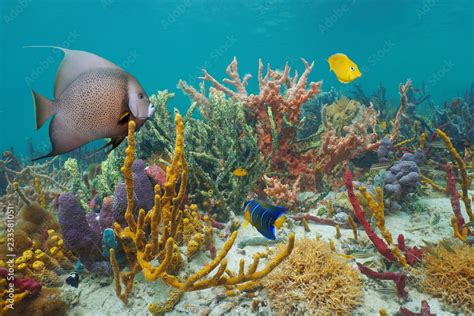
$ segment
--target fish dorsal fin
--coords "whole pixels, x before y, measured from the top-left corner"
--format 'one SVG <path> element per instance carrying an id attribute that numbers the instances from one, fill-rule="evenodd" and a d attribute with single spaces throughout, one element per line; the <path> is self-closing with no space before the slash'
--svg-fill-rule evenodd
<path id="1" fill-rule="evenodd" d="M 29 47 L 43 47 L 59 49 L 63 51 L 65 55 L 58 69 L 56 76 L 54 87 L 54 95 L 57 99 L 71 83 L 83 73 L 99 68 L 105 68 L 121 70 L 122 69 L 109 61 L 92 53 L 78 50 L 72 50 L 54 46 L 26 46 Z"/>

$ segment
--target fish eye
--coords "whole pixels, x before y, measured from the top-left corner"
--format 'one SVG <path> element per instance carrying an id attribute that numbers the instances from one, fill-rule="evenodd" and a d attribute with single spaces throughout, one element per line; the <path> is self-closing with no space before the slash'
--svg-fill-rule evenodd
<path id="1" fill-rule="evenodd" d="M 353 71 L 355 70 L 354 66 L 350 66 L 350 70 Z"/>
<path id="2" fill-rule="evenodd" d="M 138 93 L 138 97 L 139 99 L 143 99 L 144 98 L 144 94 L 142 93 Z"/>

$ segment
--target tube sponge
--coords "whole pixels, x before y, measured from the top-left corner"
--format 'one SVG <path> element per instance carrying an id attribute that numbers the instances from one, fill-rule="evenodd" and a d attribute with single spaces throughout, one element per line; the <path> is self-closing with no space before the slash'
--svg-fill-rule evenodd
<path id="1" fill-rule="evenodd" d="M 103 256 L 100 249 L 101 236 L 89 226 L 85 212 L 82 208 L 78 199 L 71 193 L 64 193 L 59 196 L 58 201 L 58 215 L 63 235 L 64 246 L 76 254 L 81 262 L 89 271 L 101 274 L 110 274 L 111 270 L 110 265 Z"/>

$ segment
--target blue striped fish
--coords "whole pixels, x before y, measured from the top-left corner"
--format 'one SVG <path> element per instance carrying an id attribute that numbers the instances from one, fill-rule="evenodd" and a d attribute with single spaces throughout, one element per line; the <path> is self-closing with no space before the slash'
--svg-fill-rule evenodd
<path id="1" fill-rule="evenodd" d="M 283 206 L 275 206 L 263 201 L 253 199 L 246 202 L 243 207 L 244 215 L 246 220 L 244 224 L 244 229 L 249 223 L 253 226 L 264 236 L 269 239 L 274 240 L 276 239 L 275 232 L 275 227 L 280 229 L 285 220 L 285 216 L 281 216 L 287 211 Z"/>

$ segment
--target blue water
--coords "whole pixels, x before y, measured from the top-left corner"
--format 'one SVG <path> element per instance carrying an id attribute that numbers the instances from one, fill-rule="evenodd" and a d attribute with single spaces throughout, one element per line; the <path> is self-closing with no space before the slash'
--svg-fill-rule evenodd
<path id="1" fill-rule="evenodd" d="M 225 1 L 185 0 L 171 1 L 147 0 L 69 0 L 0 0 L 0 113 L 2 117 L 0 147 L 1 151 L 14 147 L 16 153 L 27 154 L 26 139 L 32 136 L 35 146 L 48 152 L 47 127 L 38 132 L 35 129 L 31 89 L 51 98 L 55 73 L 62 56 L 53 50 L 21 48 L 26 45 L 56 45 L 93 52 L 125 68 L 138 78 L 149 94 L 158 90 L 167 89 L 178 92 L 170 106 L 186 109 L 190 102 L 175 86 L 181 78 L 197 86 L 200 68 L 204 67 L 219 79 L 223 77 L 226 66 L 234 55 L 238 57 L 241 74 L 249 72 L 256 76 L 258 57 L 281 69 L 286 61 L 301 71 L 300 57 L 317 61 L 311 79 L 324 81 L 323 88 L 328 89 L 332 86 L 346 91 L 353 89 L 353 84 L 341 85 L 329 71 L 325 59 L 335 52 L 344 52 L 360 66 L 363 76 L 358 80 L 369 94 L 381 81 L 387 88 L 388 96 L 396 101 L 398 84 L 410 77 L 418 87 L 424 80 L 433 99 L 438 102 L 462 95 L 474 79 L 474 0 L 410 0 L 384 1 L 355 0 L 339 1 L 319 0 L 307 1 L 295 0 Z M 254 78 L 250 89 L 256 87 Z"/>

